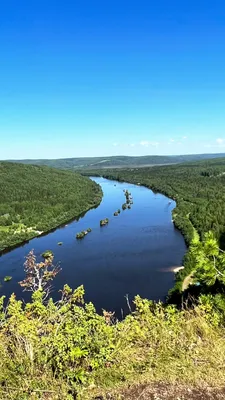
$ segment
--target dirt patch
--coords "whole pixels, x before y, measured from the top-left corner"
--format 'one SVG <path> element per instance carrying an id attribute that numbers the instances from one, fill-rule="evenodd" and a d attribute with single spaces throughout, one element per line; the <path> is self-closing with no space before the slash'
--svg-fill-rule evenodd
<path id="1" fill-rule="evenodd" d="M 216 388 L 205 387 L 203 388 L 195 388 L 180 386 L 175 386 L 159 384 L 155 385 L 143 385 L 135 386 L 116 394 L 109 394 L 104 397 L 96 397 L 95 400 L 220 400 L 225 399 L 225 387 L 216 389 Z"/>

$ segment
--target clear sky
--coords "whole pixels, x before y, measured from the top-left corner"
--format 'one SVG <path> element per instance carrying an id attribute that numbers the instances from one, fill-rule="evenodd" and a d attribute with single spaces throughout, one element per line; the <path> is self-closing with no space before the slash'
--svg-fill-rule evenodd
<path id="1" fill-rule="evenodd" d="M 111 0 L 7 0 L 0 2 L 0 159 L 17 158 L 51 158 L 84 156 L 170 154 L 225 152 L 225 0 L 157 0 L 153 1 Z"/>

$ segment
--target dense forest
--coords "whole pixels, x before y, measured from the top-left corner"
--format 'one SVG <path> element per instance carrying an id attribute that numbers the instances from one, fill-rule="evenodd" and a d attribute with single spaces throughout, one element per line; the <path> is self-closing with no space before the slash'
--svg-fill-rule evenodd
<path id="1" fill-rule="evenodd" d="M 220 157 L 224 157 L 225 154 L 193 154 L 191 155 L 161 156 L 148 155 L 144 156 L 117 156 L 95 157 L 65 158 L 67 159 L 53 159 L 21 160 L 15 162 L 20 162 L 26 164 L 44 165 L 56 168 L 73 170 L 76 169 L 100 168 L 98 169 L 113 168 L 138 167 L 169 164 L 174 164 L 186 162 L 195 161 Z"/>
<path id="2" fill-rule="evenodd" d="M 222 250 L 225 246 L 225 158 L 173 165 L 147 168 L 111 169 L 103 171 L 99 170 L 92 170 L 90 174 L 102 175 L 107 178 L 142 185 L 165 194 L 176 201 L 177 205 L 173 212 L 173 219 L 176 227 L 180 229 L 183 234 L 188 245 L 190 245 L 195 231 L 199 234 L 201 241 L 207 231 L 214 231 L 215 237 L 219 240 Z M 190 265 L 188 253 L 184 260 L 186 268 L 177 275 L 177 280 L 181 283 L 192 267 Z"/>
<path id="3" fill-rule="evenodd" d="M 100 187 L 89 179 L 73 172 L 53 169 L 46 167 L 35 166 L 4 162 L 0 162 L 0 169 L 0 252 L 19 243 L 39 235 L 64 223 L 86 211 L 100 202 L 102 197 L 102 192 Z"/>

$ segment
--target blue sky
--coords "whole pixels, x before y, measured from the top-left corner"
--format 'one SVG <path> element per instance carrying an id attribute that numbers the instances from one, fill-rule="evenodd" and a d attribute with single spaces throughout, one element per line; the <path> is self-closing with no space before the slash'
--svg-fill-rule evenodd
<path id="1" fill-rule="evenodd" d="M 136 1 L 98 1 L 6 0 L 0 7 L 0 159 L 20 158 L 52 158 L 86 156 L 164 154 L 207 153 L 225 152 L 225 1 L 178 0 Z"/>

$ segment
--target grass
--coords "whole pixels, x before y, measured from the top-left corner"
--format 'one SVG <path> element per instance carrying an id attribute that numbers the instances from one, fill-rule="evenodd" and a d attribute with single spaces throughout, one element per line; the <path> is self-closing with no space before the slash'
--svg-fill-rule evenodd
<path id="1" fill-rule="evenodd" d="M 117 353 L 117 357 L 120 358 L 120 363 L 115 368 L 110 368 L 104 375 L 102 386 L 106 381 L 108 384 L 114 375 L 113 385 L 118 378 L 122 376 L 131 381 L 136 380 L 139 373 L 141 374 L 141 380 L 148 378 L 148 381 L 156 382 L 160 381 L 173 383 L 177 382 L 195 385 L 200 383 L 206 382 L 210 385 L 219 385 L 223 383 L 224 377 L 225 347 L 224 334 L 224 330 L 220 331 L 211 326 L 201 315 L 193 315 L 192 313 L 186 312 L 184 316 L 173 323 L 173 330 L 169 322 L 159 316 L 159 319 L 152 321 L 139 322 L 138 330 L 141 327 L 141 332 L 129 343 L 126 336 L 127 334 L 126 326 L 121 333 L 121 338 L 123 338 L 124 344 Z M 106 379 L 108 374 L 109 381 Z"/>
<path id="2" fill-rule="evenodd" d="M 46 319 L 41 322 L 41 318 L 25 314 L 21 321 L 12 319 L 9 326 L 14 329 L 17 323 L 17 330 L 1 329 L 0 338 L 0 399 L 66 399 L 71 400 L 76 398 L 84 400 L 93 399 L 139 399 L 147 399 L 147 393 L 156 396 L 167 393 L 169 397 L 152 397 L 152 399 L 170 399 L 171 393 L 183 394 L 187 388 L 191 388 L 192 392 L 205 390 L 209 392 L 219 394 L 220 388 L 224 386 L 225 344 L 225 331 L 202 306 L 179 312 L 171 306 L 155 305 L 148 301 L 136 297 L 136 303 L 137 309 L 135 313 L 128 316 L 124 321 L 111 323 L 106 321 L 106 329 L 103 333 L 99 318 L 93 323 L 95 316 L 87 317 L 87 323 L 81 324 L 83 335 L 82 344 L 86 352 L 79 362 L 84 372 L 81 382 L 75 385 L 77 397 L 71 397 L 68 393 L 74 393 L 73 382 L 69 378 L 68 371 L 64 379 L 57 369 L 52 370 L 47 357 L 49 349 L 47 340 L 53 325 L 55 338 L 59 335 L 60 340 L 70 343 L 70 338 L 68 334 L 68 328 L 74 325 L 67 312 L 67 320 L 68 326 L 62 335 L 62 324 L 58 317 L 52 317 L 47 313 Z M 38 324 L 41 335 L 35 336 L 30 327 Z M 65 355 L 61 352 L 62 371 L 64 367 L 63 360 Z M 81 321 L 77 320 L 75 329 L 79 329 Z M 92 331 L 85 337 L 86 327 Z M 79 310 L 75 308 L 73 313 L 78 314 Z M 27 318 L 28 325 L 24 333 Z M 65 357 L 67 364 L 69 354 Z"/>

